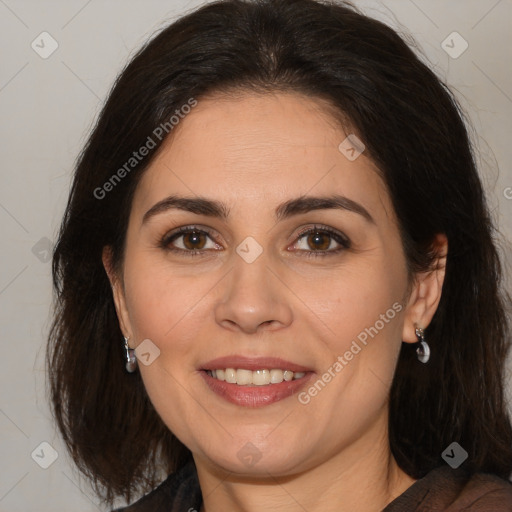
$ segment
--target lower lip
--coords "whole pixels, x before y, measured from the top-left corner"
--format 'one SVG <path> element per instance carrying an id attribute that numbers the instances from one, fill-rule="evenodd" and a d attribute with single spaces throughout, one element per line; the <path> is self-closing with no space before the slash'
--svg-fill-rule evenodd
<path id="1" fill-rule="evenodd" d="M 296 393 L 309 382 L 314 374 L 313 372 L 307 372 L 305 376 L 299 379 L 288 381 L 284 381 L 280 383 L 257 386 L 243 386 L 219 380 L 208 375 L 205 370 L 200 372 L 209 388 L 219 396 L 234 404 L 247 407 L 260 407 L 274 403 L 289 397 Z"/>

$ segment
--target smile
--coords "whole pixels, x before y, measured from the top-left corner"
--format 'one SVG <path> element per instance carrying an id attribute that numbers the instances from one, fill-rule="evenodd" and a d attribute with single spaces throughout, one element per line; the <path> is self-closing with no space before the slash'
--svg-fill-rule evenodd
<path id="1" fill-rule="evenodd" d="M 208 390 L 224 401 L 241 406 L 253 408 L 271 404 L 280 401 L 297 393 L 309 383 L 316 374 L 312 368 L 276 357 L 249 357 L 238 355 L 231 355 L 204 362 L 199 366 L 199 373 L 203 378 Z"/>
<path id="2" fill-rule="evenodd" d="M 218 380 L 223 381 L 241 386 L 262 386 L 270 384 L 279 384 L 285 381 L 290 381 L 300 379 L 305 376 L 305 372 L 293 372 L 289 370 L 275 369 L 262 369 L 254 371 L 242 369 L 225 368 L 227 369 L 208 370 L 206 374 Z"/>

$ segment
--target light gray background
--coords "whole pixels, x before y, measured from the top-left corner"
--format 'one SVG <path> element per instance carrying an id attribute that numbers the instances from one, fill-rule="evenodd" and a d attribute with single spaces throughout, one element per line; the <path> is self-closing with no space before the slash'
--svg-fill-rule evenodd
<path id="1" fill-rule="evenodd" d="M 0 73 L 0 107 L 2 154 L 0 201 L 1 254 L 0 283 L 1 360 L 0 385 L 0 512 L 90 511 L 101 510 L 91 490 L 79 477 L 67 458 L 64 447 L 51 421 L 45 396 L 44 345 L 48 329 L 51 300 L 50 262 L 46 260 L 45 244 L 55 239 L 69 189 L 73 164 L 113 81 L 128 58 L 156 29 L 203 2 L 178 0 L 126 1 L 76 0 L 58 1 L 0 0 L 0 34 L 2 62 Z M 512 145 L 511 140 L 512 99 L 511 54 L 512 0 L 405 0 L 355 1 L 366 13 L 414 36 L 438 74 L 455 89 L 475 128 L 475 140 L 480 152 L 479 160 L 493 213 L 506 240 L 512 239 Z M 42 59 L 30 46 L 43 31 L 48 31 L 60 46 L 48 59 Z M 48 469 L 42 469 L 31 457 L 31 453 L 45 440 L 58 452 L 58 457 Z M 457 58 L 450 57 L 440 45 L 455 30 L 469 43 L 468 49 Z M 36 449 L 34 459 L 49 462 L 49 448 Z M 505 240 L 501 243 L 510 262 L 510 246 Z M 461 48 L 455 38 L 454 50 Z"/>

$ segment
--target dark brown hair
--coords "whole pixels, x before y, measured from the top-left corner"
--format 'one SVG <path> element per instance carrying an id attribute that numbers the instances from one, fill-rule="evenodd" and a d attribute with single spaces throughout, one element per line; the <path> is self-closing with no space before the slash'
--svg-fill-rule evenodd
<path id="1" fill-rule="evenodd" d="M 111 246 L 115 269 L 121 270 L 127 225 L 134 189 L 161 145 L 159 140 L 156 148 L 103 194 L 97 193 L 162 124 L 193 97 L 200 102 L 205 95 L 241 90 L 264 94 L 277 91 L 296 92 L 328 101 L 341 122 L 349 121 L 385 180 L 398 218 L 409 269 L 414 273 L 431 269 L 436 257 L 431 245 L 436 234 L 445 233 L 450 244 L 440 305 L 426 333 L 433 355 L 426 366 L 416 360 L 413 345 L 403 344 L 390 395 L 389 433 L 392 452 L 402 469 L 417 479 L 442 463 L 441 452 L 455 440 L 470 454 L 463 466 L 469 470 L 490 472 L 506 478 L 512 470 L 512 429 L 504 401 L 503 370 L 510 332 L 505 311 L 510 299 L 500 288 L 501 270 L 491 223 L 464 118 L 451 92 L 390 27 L 357 12 L 351 5 L 306 0 L 225 0 L 205 5 L 168 26 L 142 48 L 118 77 L 76 166 L 72 188 L 53 257 L 53 277 L 56 294 L 55 317 L 51 328 L 47 356 L 51 400 L 56 421 L 74 460 L 108 502 L 117 496 L 130 497 L 155 485 L 160 468 L 169 473 L 181 467 L 192 456 L 164 424 L 148 399 L 140 375 L 125 372 L 121 333 L 108 280 L 102 264 L 102 248 Z"/>

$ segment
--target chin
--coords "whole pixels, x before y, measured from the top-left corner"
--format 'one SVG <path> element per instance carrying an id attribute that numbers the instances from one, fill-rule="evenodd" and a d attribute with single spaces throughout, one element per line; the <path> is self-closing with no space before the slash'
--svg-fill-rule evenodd
<path id="1" fill-rule="evenodd" d="M 241 477 L 258 478 L 268 478 L 270 475 L 274 477 L 291 475 L 303 471 L 307 466 L 304 462 L 304 458 L 300 456 L 293 447 L 282 444 L 278 447 L 273 444 L 267 444 L 264 448 L 259 448 L 254 444 L 249 441 L 242 445 L 240 449 L 227 453 L 206 453 L 206 456 L 212 465 L 228 472 L 233 473 Z"/>

